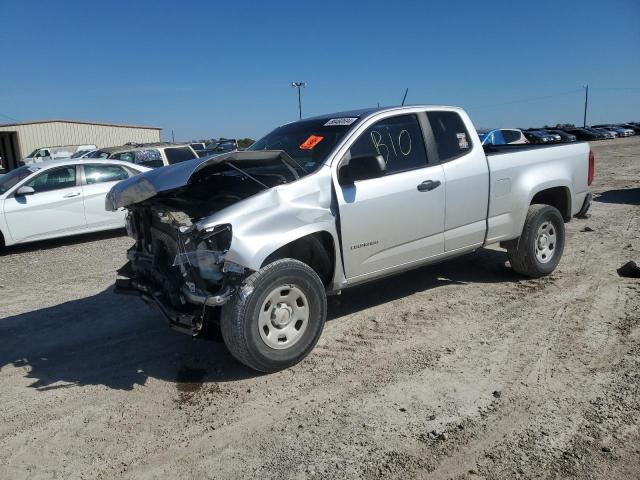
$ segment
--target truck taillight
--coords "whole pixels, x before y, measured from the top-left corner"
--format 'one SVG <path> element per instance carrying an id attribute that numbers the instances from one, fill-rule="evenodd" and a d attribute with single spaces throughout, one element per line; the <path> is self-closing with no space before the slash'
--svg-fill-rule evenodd
<path id="1" fill-rule="evenodd" d="M 592 183 L 594 179 L 595 171 L 595 156 L 592 150 L 590 150 L 589 155 L 588 177 L 588 185 L 590 186 Z"/>

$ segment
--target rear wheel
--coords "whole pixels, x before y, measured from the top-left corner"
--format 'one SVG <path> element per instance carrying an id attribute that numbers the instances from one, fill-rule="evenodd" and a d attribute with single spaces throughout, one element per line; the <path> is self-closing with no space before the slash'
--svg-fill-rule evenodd
<path id="1" fill-rule="evenodd" d="M 240 292 L 222 308 L 220 324 L 223 339 L 231 353 L 240 361 L 251 368 L 263 372 L 271 372 L 287 368 L 299 362 L 310 353 L 316 344 L 322 332 L 326 318 L 326 295 L 324 287 L 320 279 L 313 269 L 299 261 L 291 259 L 280 259 L 262 268 L 247 278 Z"/>
<path id="2" fill-rule="evenodd" d="M 509 260 L 513 269 L 520 274 L 535 278 L 550 274 L 555 270 L 562 256 L 565 239 L 564 221 L 559 211 L 554 207 L 546 205 L 531 205 L 528 210 L 522 234 L 519 239 L 507 243 L 507 251 Z"/>

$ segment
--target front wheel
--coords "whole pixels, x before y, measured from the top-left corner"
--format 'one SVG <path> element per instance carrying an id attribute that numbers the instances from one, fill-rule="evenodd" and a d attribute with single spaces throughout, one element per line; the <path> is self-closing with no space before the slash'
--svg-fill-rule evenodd
<path id="1" fill-rule="evenodd" d="M 257 271 L 247 278 L 240 293 L 236 294 L 222 309 L 220 323 L 222 336 L 227 347 L 235 358 L 251 368 L 263 372 L 271 372 L 287 368 L 299 362 L 309 354 L 316 344 L 322 332 L 326 318 L 326 295 L 324 287 L 316 272 L 304 263 L 291 259 L 283 259 L 274 262 Z"/>
<path id="2" fill-rule="evenodd" d="M 535 204 L 530 206 L 527 214 L 522 234 L 520 238 L 509 242 L 507 248 L 507 254 L 513 270 L 523 275 L 536 278 L 552 273 L 558 265 L 564 249 L 565 237 L 564 221 L 559 211 L 554 207 L 546 205 Z"/>

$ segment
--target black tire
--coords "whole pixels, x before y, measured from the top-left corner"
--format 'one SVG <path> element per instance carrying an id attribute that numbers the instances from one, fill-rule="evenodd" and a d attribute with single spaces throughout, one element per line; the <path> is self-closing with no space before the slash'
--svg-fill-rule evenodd
<path id="1" fill-rule="evenodd" d="M 564 221 L 560 212 L 554 207 L 547 205 L 536 204 L 530 206 L 527 213 L 522 234 L 518 239 L 506 243 L 508 257 L 513 270 L 528 277 L 537 278 L 548 275 L 554 271 L 560 261 L 564 249 L 565 239 Z M 536 248 L 538 240 L 538 230 L 547 222 L 551 225 L 555 238 L 552 253 L 546 261 L 541 261 L 536 252 Z"/>
<path id="2" fill-rule="evenodd" d="M 291 259 L 281 259 L 267 265 L 254 273 L 246 279 L 240 292 L 235 294 L 231 300 L 222 307 L 220 322 L 222 337 L 227 347 L 234 357 L 252 369 L 262 372 L 274 372 L 295 365 L 307 356 L 315 346 L 321 335 L 326 318 L 327 305 L 325 288 L 315 271 L 302 262 Z M 261 336 L 258 318 L 269 295 L 281 286 L 285 291 L 287 286 L 295 287 L 303 293 L 307 302 L 308 314 L 307 325 L 297 341 L 289 347 L 281 349 L 271 348 Z M 241 292 L 250 292 L 245 296 Z"/>

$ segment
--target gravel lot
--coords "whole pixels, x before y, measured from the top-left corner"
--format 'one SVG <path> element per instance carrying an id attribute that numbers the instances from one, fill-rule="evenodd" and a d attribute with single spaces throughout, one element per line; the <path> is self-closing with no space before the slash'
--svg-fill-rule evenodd
<path id="1" fill-rule="evenodd" d="M 414 478 L 640 478 L 640 280 L 619 278 L 615 269 L 630 259 L 640 260 L 640 137 L 593 144 L 598 162 L 591 219 L 571 221 L 563 260 L 553 276 L 533 281 L 512 274 L 502 250 L 486 248 L 472 255 L 348 291 L 329 302 L 329 321 L 315 352 L 297 367 L 273 375 L 256 375 L 233 360 L 220 342 L 191 339 L 169 330 L 154 311 L 135 298 L 113 295 L 110 288 L 131 240 L 119 232 L 7 249 L 0 261 L 0 479 L 43 478 Z"/>

